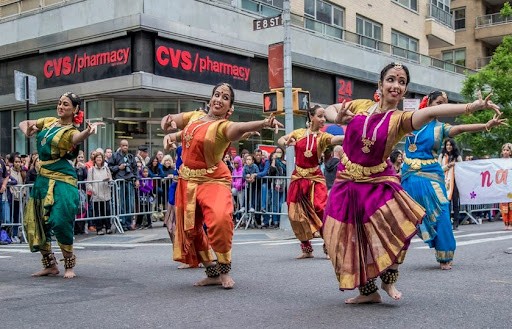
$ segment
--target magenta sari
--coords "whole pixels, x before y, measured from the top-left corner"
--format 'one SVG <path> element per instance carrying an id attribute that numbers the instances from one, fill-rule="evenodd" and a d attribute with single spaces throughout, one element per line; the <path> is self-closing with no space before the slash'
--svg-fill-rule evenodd
<path id="1" fill-rule="evenodd" d="M 395 263 L 401 263 L 405 256 L 405 251 L 416 232 L 416 226 L 425 214 L 423 208 L 412 199 L 401 187 L 400 180 L 388 159 L 390 153 L 395 145 L 406 133 L 411 131 L 411 112 L 395 111 L 371 114 L 367 122 L 366 137 L 371 140 L 375 130 L 376 138 L 368 153 L 364 152 L 362 138 L 367 112 L 354 117 L 347 127 L 343 145 L 344 153 L 339 165 L 336 180 L 330 192 L 324 216 L 323 237 L 338 280 L 340 289 L 349 290 L 363 285 L 383 272 Z M 355 101 L 350 106 L 368 108 L 370 104 L 366 101 Z"/>

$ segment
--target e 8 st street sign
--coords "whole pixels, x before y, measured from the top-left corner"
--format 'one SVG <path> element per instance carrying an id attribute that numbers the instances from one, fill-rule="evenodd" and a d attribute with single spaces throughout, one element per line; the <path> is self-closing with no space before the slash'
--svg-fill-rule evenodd
<path id="1" fill-rule="evenodd" d="M 272 17 L 267 17 L 260 19 L 253 20 L 253 30 L 255 31 L 277 26 L 283 25 L 283 20 L 281 15 L 276 16 Z"/>

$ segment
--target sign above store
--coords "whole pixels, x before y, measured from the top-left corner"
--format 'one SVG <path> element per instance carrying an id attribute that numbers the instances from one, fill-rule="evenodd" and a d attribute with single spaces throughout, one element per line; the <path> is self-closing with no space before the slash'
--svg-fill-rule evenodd
<path id="1" fill-rule="evenodd" d="M 220 82 L 226 82 L 231 84 L 235 89 L 250 90 L 250 72 L 251 74 L 250 59 L 247 57 L 218 51 L 197 46 L 178 42 L 171 40 L 157 38 L 155 41 L 155 74 L 180 79 L 208 84 L 216 84 Z"/>

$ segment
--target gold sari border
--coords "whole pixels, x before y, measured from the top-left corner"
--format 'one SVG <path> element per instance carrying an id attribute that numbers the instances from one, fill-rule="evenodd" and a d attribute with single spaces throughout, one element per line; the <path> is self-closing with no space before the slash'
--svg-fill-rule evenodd
<path id="1" fill-rule="evenodd" d="M 383 172 L 388 166 L 387 162 L 383 162 L 376 166 L 366 167 L 356 163 L 353 163 L 348 157 L 345 152 L 343 152 L 340 161 L 345 166 L 345 170 L 343 172 L 352 177 L 356 180 L 376 174 Z"/>

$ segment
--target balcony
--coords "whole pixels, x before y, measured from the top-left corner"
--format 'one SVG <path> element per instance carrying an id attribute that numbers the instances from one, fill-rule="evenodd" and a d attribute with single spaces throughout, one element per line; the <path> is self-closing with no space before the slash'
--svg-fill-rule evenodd
<path id="1" fill-rule="evenodd" d="M 476 63 L 476 69 L 479 70 L 481 69 L 488 64 L 491 60 L 492 56 L 489 56 L 485 57 L 477 58 Z"/>
<path id="2" fill-rule="evenodd" d="M 493 46 L 498 46 L 502 41 L 503 37 L 512 33 L 512 17 L 504 18 L 498 13 L 494 13 L 496 14 L 491 14 L 477 17 L 476 20 L 475 39 L 485 42 Z"/>
<path id="3" fill-rule="evenodd" d="M 455 44 L 455 31 L 453 27 L 453 15 L 429 3 L 428 8 L 428 15 L 425 21 L 425 31 L 429 44 L 430 49 L 452 46 Z"/>

